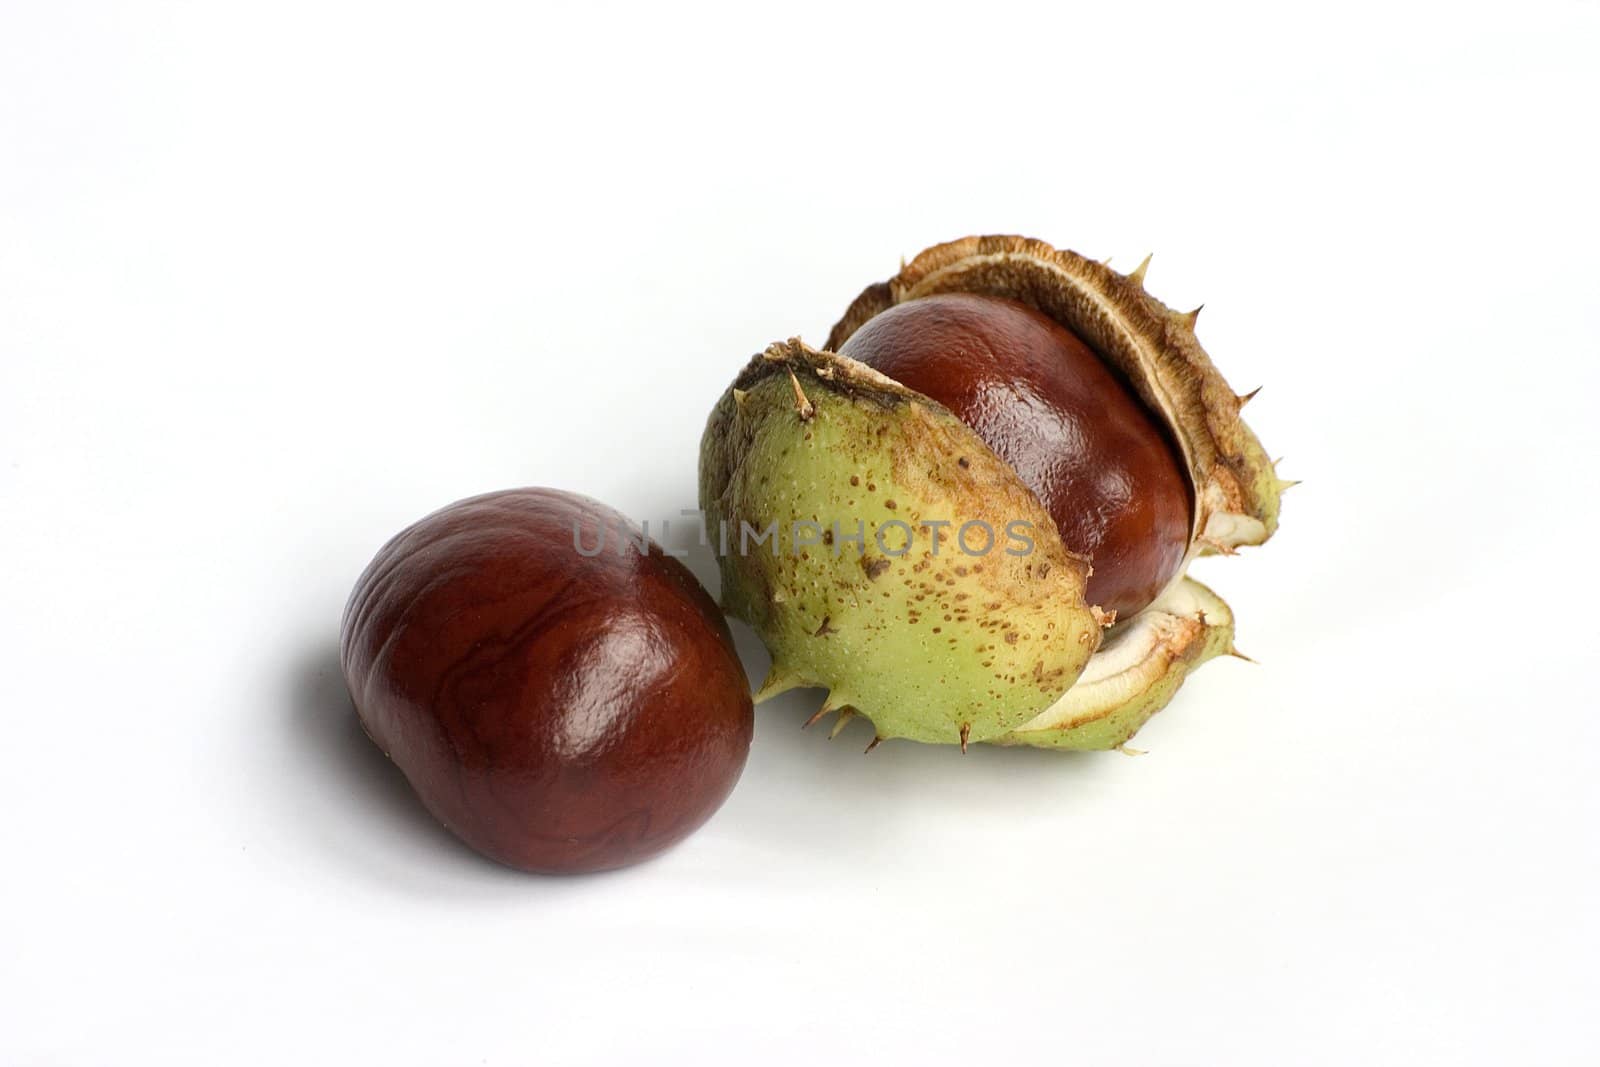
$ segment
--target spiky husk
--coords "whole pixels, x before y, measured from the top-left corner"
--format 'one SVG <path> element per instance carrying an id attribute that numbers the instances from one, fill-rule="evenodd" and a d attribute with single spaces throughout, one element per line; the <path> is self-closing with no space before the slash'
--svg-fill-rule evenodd
<path id="1" fill-rule="evenodd" d="M 1233 614 L 1215 593 L 1180 574 L 1151 607 L 1117 625 L 1084 670 L 1105 616 L 1083 604 L 1085 563 L 1049 535 L 1023 570 L 988 568 L 957 575 L 950 559 L 852 560 L 842 569 L 833 553 L 762 562 L 723 553 L 724 607 L 753 625 L 775 655 L 773 669 L 757 699 L 803 684 L 831 690 L 818 715 L 842 712 L 833 732 L 859 710 L 878 728 L 870 749 L 886 736 L 964 745 L 970 740 L 1064 749 L 1119 748 L 1172 697 L 1192 668 L 1233 648 Z M 874 523 L 892 515 L 884 500 L 913 501 L 920 517 L 944 507 L 952 521 L 1026 514 L 1040 531 L 1056 532 L 1035 499 L 973 433 L 936 403 L 853 361 L 790 341 L 754 359 L 712 412 L 701 447 L 701 504 L 712 523 L 817 520 L 826 513 Z M 827 348 L 836 351 L 864 322 L 895 304 L 938 293 L 969 292 L 1015 298 L 1053 317 L 1091 346 L 1169 427 L 1188 468 L 1196 504 L 1188 558 L 1264 543 L 1277 528 L 1281 492 L 1289 488 L 1238 413 L 1253 394 L 1237 395 L 1226 383 L 1194 335 L 1198 311 L 1175 312 L 1143 289 L 1149 258 L 1127 275 L 1041 240 L 985 235 L 934 246 L 903 265 L 899 275 L 865 289 L 830 333 Z M 892 485 L 894 496 L 853 493 L 852 473 L 864 484 Z M 1069 636 L 1043 657 L 1031 655 L 1051 634 Z"/>
<path id="2" fill-rule="evenodd" d="M 791 342 L 774 345 L 751 362 L 715 406 L 701 443 L 700 504 L 718 538 L 725 610 L 751 624 L 773 654 L 773 668 L 757 699 L 797 686 L 828 687 L 826 710 L 850 708 L 871 720 L 878 736 L 963 744 L 1000 736 L 1034 718 L 1066 692 L 1100 642 L 1101 616 L 1084 602 L 1086 562 L 1068 552 L 1038 501 L 972 431 L 941 406 L 850 359 Z M 961 551 L 957 525 L 984 522 L 997 536 L 990 551 L 974 556 Z M 775 522 L 783 542 L 776 553 L 742 538 L 746 522 L 756 532 Z M 1018 521 L 1025 523 L 1031 551 L 1011 554 L 1022 543 L 998 540 Z M 930 523 L 952 522 L 936 552 Z M 790 532 L 809 522 L 803 537 L 818 543 L 796 545 Z M 906 540 L 897 522 L 913 532 L 907 552 L 898 552 Z M 843 536 L 865 531 L 860 546 Z"/>

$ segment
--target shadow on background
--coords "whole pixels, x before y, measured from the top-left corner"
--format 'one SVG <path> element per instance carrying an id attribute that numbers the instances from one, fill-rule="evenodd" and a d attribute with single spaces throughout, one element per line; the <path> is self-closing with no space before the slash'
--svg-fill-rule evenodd
<path id="1" fill-rule="evenodd" d="M 804 730 L 803 725 L 826 698 L 823 689 L 792 690 L 755 707 L 755 738 L 741 783 L 709 826 L 751 854 L 744 878 L 762 883 L 766 868 L 787 869 L 785 862 L 798 855 L 811 856 L 826 869 L 855 863 L 868 870 L 882 863 L 957 862 L 960 846 L 946 841 L 930 848 L 927 822 L 931 812 L 960 810 L 978 822 L 990 818 L 998 824 L 1080 802 L 1119 768 L 1110 762 L 1128 758 L 1108 753 L 1074 753 L 974 745 L 963 755 L 958 746 L 928 745 L 901 740 L 887 741 L 864 753 L 875 732 L 868 721 L 858 715 L 832 740 L 833 715 Z M 753 631 L 735 621 L 732 629 L 750 678 L 759 683 L 769 659 Z"/>
<path id="2" fill-rule="evenodd" d="M 298 791 L 292 799 L 308 837 L 322 841 L 331 859 L 364 868 L 395 889 L 427 892 L 508 882 L 527 883 L 524 877 L 476 854 L 453 836 L 423 806 L 401 772 L 364 733 L 344 682 L 334 642 L 305 650 L 289 667 L 287 721 L 291 756 L 309 770 L 295 779 Z"/>

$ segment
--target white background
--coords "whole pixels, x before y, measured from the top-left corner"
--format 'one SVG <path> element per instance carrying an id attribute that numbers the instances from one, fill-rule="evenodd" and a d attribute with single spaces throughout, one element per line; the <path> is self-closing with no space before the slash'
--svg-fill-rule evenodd
<path id="1" fill-rule="evenodd" d="M 689 7 L 15 3 L 0 13 L 0 850 L 0 1061 L 10 1064 L 1049 1063 L 1121 1064 L 1592 1063 L 1599 1057 L 1594 549 L 1600 338 L 1597 4 L 1158 6 Z M 578 489 L 642 519 L 690 506 L 703 415 L 751 352 L 794 333 L 818 343 L 855 292 L 928 244 L 973 232 L 1025 232 L 1129 268 L 1153 249 L 1150 289 L 1179 309 L 1206 302 L 1199 334 L 1238 390 L 1266 385 L 1248 415 L 1297 488 L 1271 545 L 1197 569 L 1237 610 L 1240 647 L 1261 661 L 1208 664 L 1137 740 L 1147 757 L 932 748 L 799 731 L 814 692 L 764 705 L 743 782 L 704 831 L 658 861 L 617 875 L 551 881 L 482 862 L 435 826 L 355 725 L 334 658 L 342 599 L 375 549 L 399 527 L 460 496 L 527 483 Z M 747 667 L 759 675 L 765 654 L 740 630 Z"/>

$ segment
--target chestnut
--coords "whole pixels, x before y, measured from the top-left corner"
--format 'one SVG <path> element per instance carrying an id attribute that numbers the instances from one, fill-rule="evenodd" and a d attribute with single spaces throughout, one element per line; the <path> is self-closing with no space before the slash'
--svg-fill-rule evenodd
<path id="1" fill-rule="evenodd" d="M 530 487 L 455 502 L 409 527 L 382 548 L 359 579 L 343 613 L 341 665 L 361 722 L 372 740 L 397 764 L 429 811 L 473 849 L 512 868 L 551 873 L 598 871 L 629 865 L 657 854 L 697 829 L 726 799 L 746 763 L 753 727 L 751 694 L 724 618 L 689 570 L 610 509 L 581 495 Z M 592 552 L 601 530 L 607 531 L 603 551 Z"/>
<path id="2" fill-rule="evenodd" d="M 974 293 L 948 293 L 912 299 L 876 314 L 851 335 L 839 351 L 943 405 L 982 439 L 1039 499 L 1055 523 L 1067 548 L 1091 559 L 1087 600 L 1122 618 L 1131 617 L 1153 602 L 1181 571 L 1190 545 L 1194 499 L 1185 464 L 1167 430 L 1089 346 L 1057 321 L 1016 300 Z"/>

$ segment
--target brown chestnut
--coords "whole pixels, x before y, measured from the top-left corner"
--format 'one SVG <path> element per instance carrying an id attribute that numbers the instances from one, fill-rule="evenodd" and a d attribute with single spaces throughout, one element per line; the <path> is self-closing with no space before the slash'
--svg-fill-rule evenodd
<path id="1" fill-rule="evenodd" d="M 1100 358 L 1070 330 L 1033 308 L 1012 299 L 965 293 L 927 296 L 894 306 L 867 320 L 841 348 L 840 352 L 939 402 L 975 431 L 1041 501 L 1069 549 L 1090 557 L 1093 569 L 1087 588 L 1088 600 L 1125 618 L 1147 607 L 1180 572 L 1190 542 L 1194 497 L 1183 461 L 1165 428 Z"/>
<path id="2" fill-rule="evenodd" d="M 404 773 L 428 810 L 468 845 L 501 863 L 531 871 L 558 873 L 604 870 L 635 863 L 662 851 L 699 827 L 724 802 L 746 763 L 754 723 L 749 687 L 722 614 L 686 567 L 640 535 L 617 513 L 585 497 L 549 489 L 518 489 L 463 500 L 427 516 L 385 544 L 361 576 L 345 608 L 340 641 L 344 674 L 363 726 Z M 601 530 L 607 530 L 603 550 L 590 555 Z"/>

